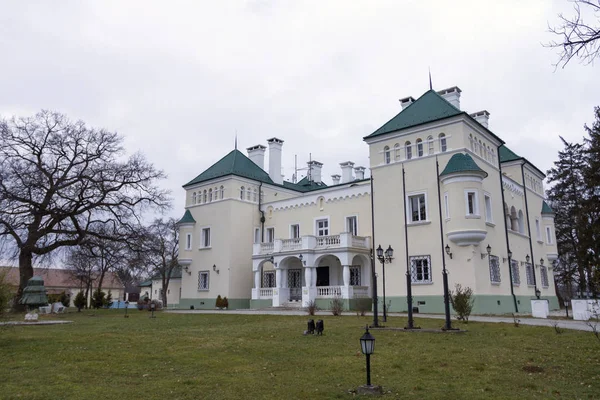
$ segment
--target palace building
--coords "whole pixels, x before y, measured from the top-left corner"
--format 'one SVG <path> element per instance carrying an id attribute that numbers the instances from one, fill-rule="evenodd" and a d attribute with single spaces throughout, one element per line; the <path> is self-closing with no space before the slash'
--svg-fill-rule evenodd
<path id="1" fill-rule="evenodd" d="M 326 184 L 321 173 L 323 164 L 317 161 L 308 162 L 306 177 L 296 183 L 284 180 L 281 171 L 284 140 L 275 137 L 247 149 L 247 155 L 235 149 L 185 185 L 186 201 L 185 212 L 178 224 L 180 232 L 179 262 L 182 268 L 180 308 L 214 308 L 217 296 L 228 297 L 230 308 L 258 308 L 308 305 L 311 301 L 326 310 L 333 298 L 341 298 L 347 310 L 371 305 L 374 266 L 380 305 L 384 292 L 389 311 L 407 311 L 407 274 L 410 278 L 414 310 L 423 313 L 444 313 L 442 271 L 447 268 L 450 290 L 457 284 L 474 289 L 474 313 L 502 314 L 516 312 L 531 312 L 531 299 L 548 299 L 550 309 L 558 308 L 552 269 L 558 257 L 554 233 L 554 214 L 544 200 L 543 173 L 526 159 L 509 150 L 502 139 L 490 130 L 488 111 L 468 113 L 460 109 L 461 90 L 456 86 L 442 91 L 429 90 L 417 99 L 409 97 L 400 100 L 402 110 L 377 130 L 364 137 L 370 154 L 369 176 L 365 176 L 367 168 L 348 161 L 340 162 L 340 171 Z M 393 248 L 393 258 L 382 266 L 374 250 Z"/>

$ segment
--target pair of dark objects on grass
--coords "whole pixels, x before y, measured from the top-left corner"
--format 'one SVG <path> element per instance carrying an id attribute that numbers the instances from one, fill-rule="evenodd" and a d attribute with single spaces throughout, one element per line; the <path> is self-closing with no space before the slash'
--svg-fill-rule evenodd
<path id="1" fill-rule="evenodd" d="M 324 325 L 323 320 L 317 320 L 316 325 L 314 319 L 309 319 L 307 329 L 308 330 L 304 331 L 304 335 L 313 334 L 320 335 L 318 336 L 323 335 L 324 327 Z"/>

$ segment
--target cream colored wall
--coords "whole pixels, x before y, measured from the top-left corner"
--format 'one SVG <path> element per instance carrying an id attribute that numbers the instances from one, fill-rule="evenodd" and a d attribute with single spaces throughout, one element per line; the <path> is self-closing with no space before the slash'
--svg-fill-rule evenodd
<path id="1" fill-rule="evenodd" d="M 173 279 L 173 278 L 169 281 L 169 285 L 167 289 L 167 306 L 178 304 L 180 300 L 180 292 L 182 279 L 177 278 Z M 160 291 L 162 288 L 162 279 L 152 280 L 152 299 L 157 299 L 161 300 Z"/>
<path id="2" fill-rule="evenodd" d="M 371 236 L 370 190 L 370 182 L 364 181 L 351 188 L 347 187 L 339 187 L 333 190 L 321 190 L 305 194 L 294 201 L 265 203 L 266 215 L 265 228 L 275 227 L 275 238 L 280 239 L 290 239 L 290 225 L 295 224 L 300 224 L 300 235 L 315 235 L 316 219 L 329 218 L 329 235 L 335 235 L 347 231 L 346 222 L 346 217 L 357 216 L 357 236 Z"/>

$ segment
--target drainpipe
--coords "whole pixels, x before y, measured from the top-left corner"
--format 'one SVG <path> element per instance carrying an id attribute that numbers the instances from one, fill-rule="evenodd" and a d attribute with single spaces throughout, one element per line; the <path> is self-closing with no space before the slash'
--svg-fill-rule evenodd
<path id="1" fill-rule="evenodd" d="M 374 253 L 375 239 L 375 229 L 374 206 L 374 197 L 373 180 L 372 169 L 370 170 L 371 176 L 370 175 L 371 197 L 371 206 L 372 228 L 372 246 L 370 254 L 371 264 L 372 279 L 373 291 L 373 322 L 372 327 L 379 327 L 378 316 L 378 304 L 377 283 L 377 279 L 375 271 L 375 257 Z"/>
<path id="2" fill-rule="evenodd" d="M 264 241 L 264 227 L 265 219 L 264 212 L 261 208 L 262 204 L 261 202 L 262 198 L 262 186 L 263 184 L 262 181 L 259 185 L 259 193 L 258 210 L 261 214 L 260 220 L 261 224 L 261 243 L 265 242 Z"/>
<path id="3" fill-rule="evenodd" d="M 525 180 L 524 169 L 525 162 L 524 159 L 521 165 L 522 178 L 524 193 L 525 204 L 526 216 L 527 225 L 528 229 L 529 241 L 530 250 L 532 265 L 533 278 L 534 286 L 534 295 L 537 291 L 537 282 L 535 270 L 535 258 L 533 253 L 533 249 L 531 237 L 531 232 L 529 214 L 528 210 L 527 189 L 525 184 Z"/>
<path id="4" fill-rule="evenodd" d="M 508 231 L 508 227 L 506 223 L 506 217 L 507 217 L 505 204 L 504 186 L 503 188 L 502 170 L 500 158 L 500 148 L 502 145 L 497 146 L 498 163 L 499 173 L 499 177 L 501 192 L 502 201 L 503 219 L 506 244 L 507 252 L 510 284 L 511 294 L 513 298 L 515 310 L 515 313 L 519 313 L 517 300 L 514 291 L 513 279 L 512 274 L 512 258 L 508 254 L 510 251 L 510 247 Z"/>

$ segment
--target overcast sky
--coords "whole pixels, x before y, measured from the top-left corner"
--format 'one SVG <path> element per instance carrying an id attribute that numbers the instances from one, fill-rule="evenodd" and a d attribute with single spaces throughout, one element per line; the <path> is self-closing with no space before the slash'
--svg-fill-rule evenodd
<path id="1" fill-rule="evenodd" d="M 41 109 L 55 110 L 123 135 L 128 152 L 140 151 L 170 177 L 162 184 L 173 191 L 174 207 L 169 216 L 183 215 L 184 193 L 182 186 L 233 149 L 236 130 L 240 150 L 275 136 L 284 140 L 283 163 L 286 180 L 292 177 L 295 153 L 303 166 L 310 157 L 324 163 L 323 175 L 329 184 L 331 174 L 340 173 L 339 162 L 350 160 L 368 167 L 368 147 L 362 140 L 401 110 L 398 99 L 411 95 L 416 98 L 428 90 L 428 67 L 436 90 L 458 85 L 462 90 L 461 109 L 471 112 L 487 109 L 490 113 L 490 129 L 506 141 L 508 146 L 546 172 L 562 147 L 559 135 L 576 142 L 583 138 L 583 123 L 592 124 L 594 106 L 600 105 L 600 73 L 598 65 L 583 66 L 574 61 L 565 68 L 555 70 L 556 52 L 540 45 L 553 39 L 547 27 L 556 23 L 558 12 L 572 14 L 572 5 L 564 0 L 491 1 L 194 1 L 87 1 L 0 1 L 0 116 L 31 116 Z"/>

